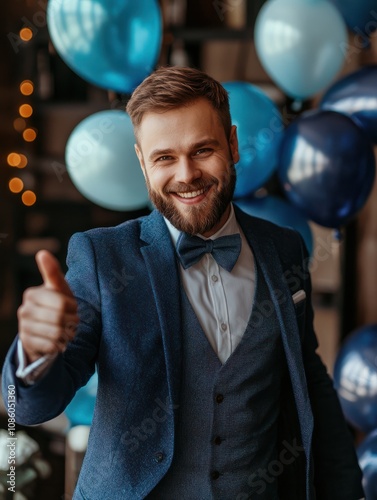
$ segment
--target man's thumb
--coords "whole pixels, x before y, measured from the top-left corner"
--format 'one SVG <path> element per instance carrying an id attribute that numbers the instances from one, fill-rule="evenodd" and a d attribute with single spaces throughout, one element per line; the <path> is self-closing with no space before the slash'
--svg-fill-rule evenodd
<path id="1" fill-rule="evenodd" d="M 58 260 L 47 250 L 40 250 L 36 255 L 36 261 L 44 283 L 47 288 L 60 292 L 66 295 L 72 296 L 72 293 L 66 281 Z"/>

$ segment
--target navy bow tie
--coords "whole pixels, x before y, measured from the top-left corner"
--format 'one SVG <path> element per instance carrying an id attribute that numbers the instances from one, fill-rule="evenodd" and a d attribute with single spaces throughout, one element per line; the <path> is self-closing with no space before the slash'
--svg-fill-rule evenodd
<path id="1" fill-rule="evenodd" d="M 184 269 L 186 269 L 198 262 L 205 253 L 211 253 L 218 264 L 229 272 L 232 270 L 239 256 L 241 249 L 241 239 L 240 234 L 236 234 L 220 237 L 214 240 L 211 239 L 205 240 L 196 236 L 190 236 L 189 234 L 182 232 L 177 241 L 176 248 L 179 259 Z"/>

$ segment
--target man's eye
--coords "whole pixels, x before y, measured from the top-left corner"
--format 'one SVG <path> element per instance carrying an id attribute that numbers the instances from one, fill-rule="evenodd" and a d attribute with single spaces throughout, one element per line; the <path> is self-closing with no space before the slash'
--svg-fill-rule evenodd
<path id="1" fill-rule="evenodd" d="M 195 154 L 198 155 L 202 155 L 209 154 L 212 150 L 209 148 L 202 148 L 198 150 L 197 150 Z"/>
<path id="2" fill-rule="evenodd" d="M 172 157 L 170 156 L 165 155 L 163 156 L 162 156 L 158 158 L 157 157 L 157 161 L 168 161 L 172 159 Z"/>

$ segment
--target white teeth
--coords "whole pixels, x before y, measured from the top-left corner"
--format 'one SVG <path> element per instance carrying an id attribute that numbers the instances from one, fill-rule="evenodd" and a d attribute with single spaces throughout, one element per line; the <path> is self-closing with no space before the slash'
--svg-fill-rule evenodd
<path id="1" fill-rule="evenodd" d="M 193 198 L 200 195 L 204 193 L 206 189 L 204 188 L 198 191 L 181 193 L 175 193 L 179 196 L 183 198 Z"/>

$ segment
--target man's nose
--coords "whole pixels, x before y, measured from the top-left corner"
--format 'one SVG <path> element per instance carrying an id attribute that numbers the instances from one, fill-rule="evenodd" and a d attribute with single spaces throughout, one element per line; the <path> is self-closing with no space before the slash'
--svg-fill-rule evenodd
<path id="1" fill-rule="evenodd" d="M 189 184 L 194 180 L 200 178 L 202 174 L 201 171 L 193 160 L 189 158 L 185 157 L 180 159 L 177 164 L 175 175 L 175 181 Z"/>

